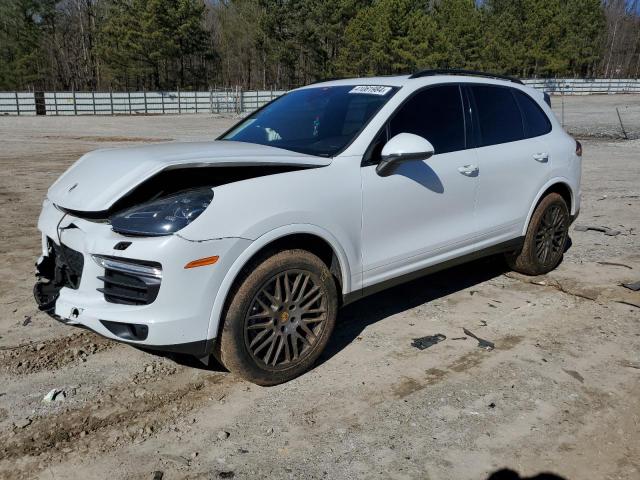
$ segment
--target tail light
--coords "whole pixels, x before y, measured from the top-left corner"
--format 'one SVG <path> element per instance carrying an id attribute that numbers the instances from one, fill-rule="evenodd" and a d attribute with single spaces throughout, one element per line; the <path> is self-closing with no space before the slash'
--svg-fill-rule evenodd
<path id="1" fill-rule="evenodd" d="M 576 155 L 580 157 L 582 156 L 582 144 L 578 141 L 576 139 L 575 151 Z"/>

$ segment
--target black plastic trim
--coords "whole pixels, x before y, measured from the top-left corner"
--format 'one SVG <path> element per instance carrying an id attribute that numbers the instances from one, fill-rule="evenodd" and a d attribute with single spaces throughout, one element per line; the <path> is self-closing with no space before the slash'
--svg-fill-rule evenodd
<path id="1" fill-rule="evenodd" d="M 113 293 L 109 290 L 104 288 L 97 288 L 96 290 L 104 294 L 105 296 L 105 300 L 111 303 L 129 304 L 136 305 L 143 305 L 147 304 L 146 291 L 144 292 L 145 296 L 138 296 L 130 294 L 124 293 Z"/>
<path id="2" fill-rule="evenodd" d="M 148 336 L 148 332 L 149 330 L 147 325 L 100 320 L 100 321 L 110 332 L 119 337 L 126 340 L 144 341 Z"/>
<path id="3" fill-rule="evenodd" d="M 148 305 L 154 302 L 158 295 L 161 284 L 161 278 L 153 277 L 117 269 L 118 268 L 104 268 L 104 274 L 97 277 L 104 285 L 96 290 L 100 292 L 104 295 L 105 300 L 110 303 L 132 305 Z M 126 259 L 115 257 L 102 256 L 102 258 L 109 259 L 127 264 L 136 265 L 143 265 L 160 269 L 162 268 L 160 263 L 148 261 Z"/>
<path id="4" fill-rule="evenodd" d="M 83 211 L 71 209 L 66 208 L 56 204 L 55 207 L 62 212 L 73 217 L 80 218 L 88 221 L 92 221 L 100 223 L 107 223 L 109 215 L 109 210 L 95 211 Z"/>
<path id="5" fill-rule="evenodd" d="M 478 116 L 477 107 L 475 102 L 475 98 L 471 89 L 471 86 L 476 85 L 485 85 L 483 84 L 469 83 L 465 83 L 463 87 L 469 108 L 471 120 L 472 130 L 472 142 L 473 148 L 478 148 L 482 147 L 482 141 Z"/>
<path id="6" fill-rule="evenodd" d="M 147 288 L 146 285 L 136 285 L 130 282 L 126 282 L 121 280 L 115 280 L 105 276 L 98 276 L 97 278 L 105 283 L 108 283 L 117 286 L 139 290 L 146 291 Z"/>
<path id="7" fill-rule="evenodd" d="M 397 277 L 366 287 L 358 291 L 349 293 L 343 297 L 343 305 L 347 305 L 365 297 L 404 283 L 465 263 L 492 255 L 519 250 L 522 246 L 524 241 L 524 235 L 515 239 L 511 240 L 465 255 Z"/>
<path id="8" fill-rule="evenodd" d="M 475 106 L 468 87 L 469 83 L 465 82 L 460 84 L 463 94 L 465 114 L 465 119 L 466 117 L 468 125 L 467 136 L 467 148 L 470 149 L 476 148 L 480 145 L 479 138 L 479 127 L 475 110 Z"/>
<path id="9" fill-rule="evenodd" d="M 204 340 L 185 343 L 166 345 L 154 345 L 136 344 L 125 342 L 123 342 L 138 348 L 163 352 L 185 354 L 191 355 L 198 358 L 201 358 L 212 354 L 215 343 L 215 339 L 210 339 L 208 340 Z"/>
<path id="10" fill-rule="evenodd" d="M 575 213 L 576 214 L 570 215 L 570 225 L 573 224 L 578 217 L 580 212 L 579 208 Z"/>
<path id="11" fill-rule="evenodd" d="M 91 331 L 104 338 L 120 343 L 126 344 L 139 349 L 170 353 L 175 353 L 191 355 L 197 358 L 201 358 L 206 356 L 212 354 L 216 339 L 211 339 L 184 343 L 163 345 L 149 345 L 140 343 L 136 343 L 122 339 L 116 339 L 108 337 L 93 329 L 83 324 L 74 324 L 56 315 L 50 315 L 57 321 L 65 325 Z"/>

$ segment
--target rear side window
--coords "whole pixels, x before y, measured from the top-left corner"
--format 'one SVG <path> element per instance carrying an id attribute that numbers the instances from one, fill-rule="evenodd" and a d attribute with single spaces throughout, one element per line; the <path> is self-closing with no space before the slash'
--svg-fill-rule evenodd
<path id="1" fill-rule="evenodd" d="M 512 90 L 520 107 L 524 120 L 525 134 L 527 138 L 535 137 L 547 134 L 551 131 L 551 124 L 547 116 L 536 102 L 526 94 L 517 90 Z"/>
<path id="2" fill-rule="evenodd" d="M 512 93 L 511 88 L 481 85 L 474 85 L 470 87 L 473 93 L 482 141 L 482 146 L 505 143 L 520 140 L 525 138 L 522 119 L 519 108 Z"/>
<path id="3" fill-rule="evenodd" d="M 465 149 L 465 123 L 460 91 L 458 85 L 446 85 L 426 89 L 414 95 L 398 110 L 389 123 L 390 138 L 400 133 L 410 133 L 418 135 L 428 140 L 434 147 L 435 155 Z"/>

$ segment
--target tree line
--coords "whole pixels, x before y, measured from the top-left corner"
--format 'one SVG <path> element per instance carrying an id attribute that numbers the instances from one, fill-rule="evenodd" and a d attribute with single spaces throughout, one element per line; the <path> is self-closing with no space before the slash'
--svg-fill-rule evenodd
<path id="1" fill-rule="evenodd" d="M 0 5 L 0 90 L 206 89 L 215 87 L 270 88 L 286 89 L 326 78 L 346 76 L 382 75 L 411 72 L 421 68 L 467 68 L 526 77 L 638 77 L 640 70 L 640 0 L 223 0 L 1 0 Z"/>

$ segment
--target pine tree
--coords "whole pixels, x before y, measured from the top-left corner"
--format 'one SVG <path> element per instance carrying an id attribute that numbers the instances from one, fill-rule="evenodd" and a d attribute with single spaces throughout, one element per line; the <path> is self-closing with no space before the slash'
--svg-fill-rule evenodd
<path id="1" fill-rule="evenodd" d="M 290 88 L 328 77 L 406 73 L 423 67 L 470 68 L 524 76 L 637 76 L 640 71 L 640 23 L 639 0 L 212 0 L 1 0 L 0 5 L 0 89 L 8 90 L 30 88 L 71 90 L 103 88 L 153 89 L 200 88 L 216 85 L 268 88 Z"/>
<path id="2" fill-rule="evenodd" d="M 99 53 L 106 67 L 106 72 L 117 86 L 121 86 L 139 88 L 146 85 L 152 88 L 172 88 L 176 86 L 185 86 L 188 63 L 192 55 L 207 54 L 207 34 L 203 24 L 204 5 L 194 0 L 113 0 L 109 10 L 107 19 L 101 31 Z"/>
<path id="3" fill-rule="evenodd" d="M 484 42 L 481 33 L 481 15 L 473 0 L 443 0 L 435 4 L 432 13 L 435 24 L 436 40 L 432 46 L 431 65 L 441 68 L 460 68 L 477 69 L 481 68 L 481 50 Z"/>
<path id="4" fill-rule="evenodd" d="M 9 90 L 20 89 L 30 86 L 42 87 L 49 73 L 46 61 L 42 54 L 42 48 L 44 29 L 47 20 L 52 16 L 56 1 L 50 0 L 5 0 L 0 3 L 0 88 Z"/>
<path id="5" fill-rule="evenodd" d="M 606 23 L 603 5 L 600 0 L 568 0 L 566 4 L 567 14 L 566 12 L 567 26 L 559 48 L 560 54 L 568 59 L 567 74 L 582 77 L 595 76 L 598 62 L 603 51 L 604 39 L 606 32 Z"/>
<path id="6" fill-rule="evenodd" d="M 434 23 L 427 14 L 422 2 L 414 0 L 379 0 L 369 7 L 360 10 L 346 28 L 344 39 L 345 44 L 336 63 L 338 72 L 348 75 L 380 75 L 411 72 L 424 62 L 428 54 L 434 34 Z"/>
<path id="7" fill-rule="evenodd" d="M 481 55 L 484 69 L 498 73 L 521 74 L 524 64 L 522 60 L 524 53 L 524 35 L 523 28 L 525 20 L 525 6 L 526 0 L 486 0 L 483 4 L 481 9 L 484 44 Z"/>

